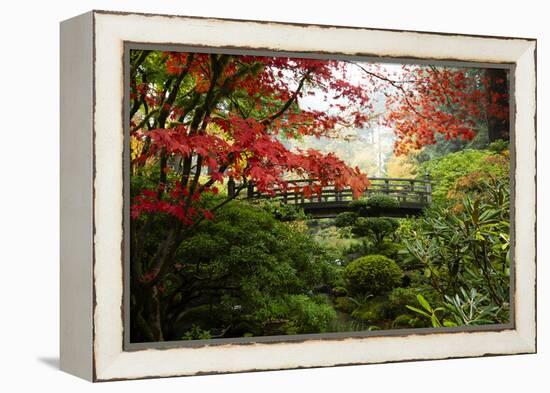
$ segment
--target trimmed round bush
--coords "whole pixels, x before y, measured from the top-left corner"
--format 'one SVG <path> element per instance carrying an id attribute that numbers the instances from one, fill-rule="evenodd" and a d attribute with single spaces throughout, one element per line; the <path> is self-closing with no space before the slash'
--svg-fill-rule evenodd
<path id="1" fill-rule="evenodd" d="M 368 198 L 366 204 L 368 208 L 373 209 L 382 209 L 395 208 L 399 207 L 399 202 L 394 198 L 384 194 L 374 194 Z"/>
<path id="2" fill-rule="evenodd" d="M 396 218 L 382 217 L 366 217 L 364 218 L 359 218 L 352 228 L 352 233 L 359 237 L 364 237 L 371 236 L 377 246 L 383 244 L 384 238 L 395 232 L 399 226 L 399 222 Z"/>
<path id="3" fill-rule="evenodd" d="M 344 270 L 344 276 L 347 282 L 348 289 L 351 293 L 360 294 L 367 294 L 378 295 L 382 293 L 390 291 L 401 283 L 403 273 L 401 269 L 394 260 L 381 255 L 369 255 L 353 261 L 346 266 Z"/>
<path id="4" fill-rule="evenodd" d="M 394 198 L 390 196 L 383 194 L 374 194 L 367 198 L 363 198 L 353 201 L 348 205 L 361 216 L 370 214 L 374 213 L 378 213 L 386 209 L 391 209 L 399 207 L 399 202 Z"/>
<path id="5" fill-rule="evenodd" d="M 334 222 L 335 226 L 341 228 L 346 227 L 353 226 L 357 220 L 358 216 L 357 213 L 353 212 L 344 212 L 337 215 Z"/>

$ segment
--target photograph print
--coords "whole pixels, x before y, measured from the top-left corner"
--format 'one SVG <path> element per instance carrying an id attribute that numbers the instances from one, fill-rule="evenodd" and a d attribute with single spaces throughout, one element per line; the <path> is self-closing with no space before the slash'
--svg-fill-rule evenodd
<path id="1" fill-rule="evenodd" d="M 140 48 L 138 44 L 126 51 L 126 75 L 127 223 L 129 242 L 125 301 L 129 311 L 129 343 L 181 342 L 275 336 L 280 337 L 336 333 L 416 330 L 424 332 L 506 325 L 511 321 L 511 190 L 511 67 L 484 64 L 403 61 L 363 58 L 321 58 L 309 55 L 227 53 Z"/>

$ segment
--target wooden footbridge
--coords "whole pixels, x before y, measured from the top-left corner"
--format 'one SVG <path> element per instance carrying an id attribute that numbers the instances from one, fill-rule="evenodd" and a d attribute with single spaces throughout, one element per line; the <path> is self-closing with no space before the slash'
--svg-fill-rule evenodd
<path id="1" fill-rule="evenodd" d="M 268 199 L 281 201 L 286 204 L 299 206 L 304 209 L 304 212 L 313 218 L 331 218 L 340 213 L 354 210 L 350 203 L 356 199 L 350 187 L 338 190 L 333 185 L 327 185 L 322 187 L 308 196 L 302 191 L 305 186 L 316 184 L 315 180 L 288 180 L 288 188 L 273 188 L 274 194 L 260 192 L 251 183 L 246 186 L 246 197 L 252 199 Z M 431 204 L 431 181 L 426 179 L 376 178 L 369 178 L 371 184 L 361 197 L 367 198 L 376 194 L 384 194 L 398 201 L 398 207 L 377 210 L 378 215 L 401 217 L 421 214 L 422 210 Z M 230 180 L 228 187 L 229 193 L 233 195 L 241 187 Z"/>

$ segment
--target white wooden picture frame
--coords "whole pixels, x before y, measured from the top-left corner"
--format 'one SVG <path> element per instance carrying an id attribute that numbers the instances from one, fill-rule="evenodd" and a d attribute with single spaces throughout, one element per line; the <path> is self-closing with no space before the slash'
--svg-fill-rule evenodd
<path id="1" fill-rule="evenodd" d="M 230 20 L 176 16 L 92 11 L 61 23 L 61 359 L 61 369 L 90 381 L 97 381 L 345 365 L 417 360 L 532 353 L 536 350 L 536 39 L 488 37 L 420 32 Z M 518 137 L 513 138 L 513 279 L 513 321 L 507 326 L 475 330 L 459 329 L 352 336 L 306 337 L 300 340 L 235 342 L 198 346 L 134 347 L 125 345 L 124 277 L 125 272 L 124 211 L 124 55 L 126 46 L 131 43 L 226 49 L 286 53 L 317 53 L 326 56 L 354 56 L 493 64 L 504 64 L 512 70 L 513 102 L 515 106 L 513 127 Z"/>

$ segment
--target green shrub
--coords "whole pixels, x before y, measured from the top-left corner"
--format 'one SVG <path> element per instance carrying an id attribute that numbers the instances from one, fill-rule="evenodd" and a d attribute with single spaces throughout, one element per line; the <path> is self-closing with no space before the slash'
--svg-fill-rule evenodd
<path id="1" fill-rule="evenodd" d="M 382 255 L 394 260 L 396 260 L 399 256 L 400 247 L 398 243 L 384 241 L 381 244 L 375 245 L 369 253 L 374 254 Z"/>
<path id="2" fill-rule="evenodd" d="M 334 264 L 334 256 L 326 252 L 305 229 L 296 227 L 296 222 L 282 222 L 258 205 L 238 200 L 228 203 L 218 210 L 214 220 L 204 220 L 191 231 L 181 243 L 174 260 L 179 262 L 176 273 L 163 282 L 165 289 L 163 301 L 167 303 L 179 293 L 177 311 L 178 324 L 174 331 L 167 332 L 166 339 L 176 340 L 181 338 L 194 323 L 215 333 L 220 327 L 232 326 L 226 336 L 239 336 L 247 332 L 261 334 L 264 324 L 277 314 L 271 307 L 274 303 L 288 303 L 287 295 L 296 295 L 316 291 L 322 287 L 331 288 L 338 285 L 343 286 L 344 282 L 337 284 L 340 267 Z M 310 332 L 315 323 L 302 318 L 303 314 L 299 319 L 308 323 L 302 329 Z M 247 321 L 251 327 L 235 328 L 238 321 Z M 324 306 L 313 304 L 309 309 L 316 308 L 320 313 Z M 299 307 L 293 302 L 294 314 L 298 314 Z M 307 306 L 303 304 L 302 310 L 306 313 Z M 215 199 L 213 203 L 219 203 L 220 199 Z M 324 327 L 320 322 L 317 326 Z"/>
<path id="3" fill-rule="evenodd" d="M 410 323 L 413 318 L 409 315 L 405 314 L 401 314 L 394 319 L 392 323 L 392 328 L 404 328 L 411 327 Z"/>
<path id="4" fill-rule="evenodd" d="M 357 220 L 358 216 L 357 213 L 351 212 L 345 212 L 338 214 L 335 219 L 334 224 L 337 227 L 341 228 L 346 227 L 353 226 Z"/>
<path id="5" fill-rule="evenodd" d="M 393 316 L 404 314 L 414 315 L 414 313 L 405 306 L 409 305 L 413 305 L 417 303 L 417 295 L 421 294 L 431 303 L 435 303 L 440 301 L 439 297 L 432 288 L 426 285 L 419 287 L 415 287 L 403 288 L 399 287 L 394 289 L 388 296 L 389 303 L 388 306 L 388 313 Z"/>
<path id="6" fill-rule="evenodd" d="M 381 209 L 388 209 L 395 208 L 399 207 L 399 203 L 396 199 L 384 194 L 375 194 L 367 198 L 366 204 L 367 208 L 374 210 Z"/>
<path id="7" fill-rule="evenodd" d="M 357 309 L 352 312 L 351 316 L 364 322 L 369 323 L 373 323 L 378 321 L 381 319 L 379 314 L 374 310 L 367 310 Z"/>
<path id="8" fill-rule="evenodd" d="M 349 298 L 344 296 L 341 297 L 337 297 L 334 302 L 335 302 L 335 308 L 340 311 L 350 314 L 354 311 L 357 306 L 358 305 Z"/>
<path id="9" fill-rule="evenodd" d="M 327 331 L 329 324 L 336 316 L 336 312 L 328 303 L 324 297 L 320 296 L 309 296 L 301 294 L 299 295 L 286 295 L 272 302 L 265 308 L 257 311 L 256 319 L 263 320 L 265 328 L 261 335 L 294 334 L 321 333 Z"/>
<path id="10" fill-rule="evenodd" d="M 344 276 L 346 280 L 349 291 L 355 294 L 368 294 L 377 295 L 391 290 L 399 285 L 403 276 L 403 272 L 393 260 L 381 255 L 370 255 L 355 260 L 348 264 L 344 270 Z"/>
<path id="11" fill-rule="evenodd" d="M 287 334 L 300 334 L 309 333 L 326 332 L 330 321 L 336 317 L 334 309 L 323 299 L 319 297 L 311 298 L 305 295 L 292 295 L 288 297 L 288 314 L 287 316 L 290 320 L 286 326 Z"/>
<path id="12" fill-rule="evenodd" d="M 390 209 L 399 207 L 399 202 L 394 198 L 390 196 L 383 194 L 373 194 L 367 198 L 363 198 L 356 200 L 352 201 L 349 206 L 354 209 L 355 213 L 360 216 L 365 216 L 373 214 L 376 214 L 385 209 Z"/>
<path id="13" fill-rule="evenodd" d="M 421 164 L 418 171 L 419 177 L 423 178 L 425 175 L 429 175 L 434 182 L 432 194 L 433 202 L 445 204 L 448 202 L 447 197 L 449 191 L 458 179 L 472 173 L 482 171 L 488 175 L 498 176 L 499 177 L 506 176 L 510 168 L 505 168 L 498 162 L 493 163 L 490 158 L 497 155 L 493 151 L 487 150 L 478 150 L 466 149 L 461 151 L 449 154 L 433 160 L 427 161 Z"/>
<path id="14" fill-rule="evenodd" d="M 468 289 L 475 288 L 482 294 L 487 296 L 492 306 L 508 308 L 510 283 L 510 222 L 509 218 L 510 208 L 509 186 L 506 180 L 492 184 L 487 184 L 483 197 L 474 198 L 469 195 L 462 200 L 461 209 L 434 207 L 428 209 L 418 221 L 419 225 L 413 237 L 403 239 L 404 245 L 415 261 L 424 271 L 425 282 L 447 294 L 456 294 L 461 287 Z M 436 302 L 427 299 L 430 304 L 442 305 L 442 299 Z"/>
<path id="15" fill-rule="evenodd" d="M 388 314 L 388 300 L 386 296 L 381 296 L 373 297 L 364 297 L 360 302 L 356 308 L 352 313 L 351 316 L 365 323 L 373 323 L 389 319 L 391 319 L 392 316 Z"/>
<path id="16" fill-rule="evenodd" d="M 396 218 L 380 217 L 362 217 L 357 219 L 356 223 L 352 228 L 352 233 L 359 237 L 372 237 L 374 241 L 375 247 L 381 246 L 385 238 L 395 232 L 399 226 L 399 222 Z"/>
<path id="17" fill-rule="evenodd" d="M 416 303 L 416 295 L 422 292 L 417 288 L 403 288 L 399 287 L 394 289 L 389 295 L 388 298 L 390 302 L 390 306 L 396 311 L 400 313 L 407 312 L 408 310 L 405 306 Z"/>
<path id="18" fill-rule="evenodd" d="M 368 206 L 367 199 L 365 198 L 359 198 L 361 199 L 354 200 L 349 203 L 349 207 L 353 209 L 357 212 L 365 212 Z"/>
<path id="19" fill-rule="evenodd" d="M 420 328 L 431 327 L 431 323 L 426 319 L 424 319 L 419 317 L 415 317 L 409 320 L 409 326 L 412 328 Z"/>
<path id="20" fill-rule="evenodd" d="M 347 290 L 345 287 L 339 286 L 335 286 L 337 287 L 332 288 L 332 294 L 337 297 L 347 296 Z"/>
<path id="21" fill-rule="evenodd" d="M 506 150 L 509 149 L 509 145 L 510 145 L 509 141 L 508 141 L 500 139 L 492 142 L 487 146 L 487 149 L 496 153 L 501 153 Z"/>
<path id="22" fill-rule="evenodd" d="M 209 330 L 204 330 L 199 326 L 193 324 L 190 330 L 189 330 L 182 336 L 182 340 L 204 340 L 212 338 Z"/>

